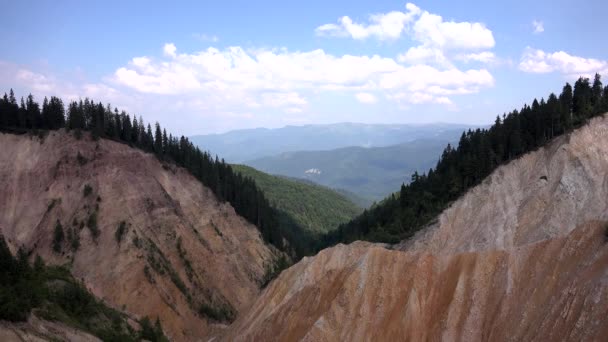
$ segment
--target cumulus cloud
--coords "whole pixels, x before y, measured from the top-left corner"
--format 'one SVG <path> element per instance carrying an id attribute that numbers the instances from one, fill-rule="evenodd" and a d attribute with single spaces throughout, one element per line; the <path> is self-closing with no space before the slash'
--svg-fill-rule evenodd
<path id="1" fill-rule="evenodd" d="M 608 72 L 608 61 L 576 56 L 571 55 L 563 51 L 559 51 L 550 53 L 539 49 L 535 49 L 528 47 L 523 52 L 519 65 L 519 69 L 525 72 L 534 73 L 542 73 L 559 72 L 565 75 L 574 77 L 579 76 L 591 76 L 596 73 L 604 74 Z"/>
<path id="2" fill-rule="evenodd" d="M 166 56 L 175 57 L 176 55 L 176 46 L 172 43 L 166 43 L 163 48 L 163 51 Z"/>
<path id="3" fill-rule="evenodd" d="M 444 54 L 442 50 L 435 47 L 421 46 L 416 46 L 409 49 L 405 52 L 406 53 L 398 55 L 398 59 L 400 62 L 412 64 L 421 64 L 430 63 L 448 67 L 453 66 L 448 59 Z"/>
<path id="4" fill-rule="evenodd" d="M 483 49 L 492 48 L 495 44 L 492 32 L 481 23 L 475 22 L 464 22 L 444 21 L 441 16 L 424 11 L 412 3 L 407 3 L 405 12 L 396 11 L 380 14 L 374 14 L 370 16 L 367 23 L 356 23 L 349 16 L 344 16 L 339 19 L 337 24 L 332 23 L 319 26 L 316 30 L 317 35 L 324 36 L 347 37 L 359 40 L 374 37 L 381 40 L 394 39 L 400 38 L 403 33 L 407 34 L 410 38 L 427 46 L 432 46 L 442 48 Z"/>
<path id="5" fill-rule="evenodd" d="M 544 32 L 544 25 L 542 21 L 540 21 L 534 20 L 532 23 L 533 29 L 533 33 L 538 34 Z"/>
<path id="6" fill-rule="evenodd" d="M 377 98 L 373 94 L 365 92 L 360 92 L 355 94 L 356 99 L 361 103 L 366 104 L 373 104 L 377 102 Z"/>
<path id="7" fill-rule="evenodd" d="M 268 49 L 246 50 L 240 47 L 230 47 L 222 50 L 211 48 L 192 54 L 181 53 L 164 60 L 154 60 L 148 57 L 136 57 L 127 65 L 116 70 L 112 79 L 117 83 L 132 88 L 142 93 L 164 94 L 168 95 L 189 93 L 212 97 L 214 101 L 238 102 L 249 107 L 268 106 L 272 107 L 301 108 L 309 103 L 303 93 L 315 91 L 342 91 L 358 93 L 383 92 L 386 96 L 405 91 L 445 95 L 478 92 L 481 88 L 492 86 L 494 81 L 492 75 L 485 69 L 463 71 L 451 66 L 441 69 L 421 64 L 405 66 L 393 59 L 376 55 L 370 56 L 343 55 L 335 56 L 320 50 L 290 52 L 285 49 Z M 359 96 L 355 95 L 357 99 L 370 102 L 371 97 L 366 95 Z"/>
<path id="8" fill-rule="evenodd" d="M 409 3 L 406 6 L 407 12 L 393 11 L 387 13 L 370 15 L 369 20 L 369 24 L 363 24 L 355 23 L 349 16 L 344 16 L 339 19 L 337 24 L 325 24 L 317 27 L 315 31 L 317 35 L 323 36 L 349 37 L 359 40 L 366 39 L 370 37 L 374 37 L 381 40 L 398 39 L 405 30 L 407 25 L 413 21 L 415 17 L 420 13 L 420 9 L 413 4 Z"/>
<path id="9" fill-rule="evenodd" d="M 427 45 L 436 46 L 451 49 L 484 49 L 494 47 L 495 43 L 492 32 L 481 23 L 459 22 L 450 21 L 446 22 L 441 16 L 424 11 L 416 22 L 413 27 L 413 35 L 414 39 Z"/>

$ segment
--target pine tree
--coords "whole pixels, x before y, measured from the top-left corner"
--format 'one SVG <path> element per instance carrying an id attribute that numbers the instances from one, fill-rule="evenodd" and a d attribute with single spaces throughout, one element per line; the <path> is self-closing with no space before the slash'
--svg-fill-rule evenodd
<path id="1" fill-rule="evenodd" d="M 601 80 L 601 76 L 596 72 L 594 80 L 591 91 L 591 106 L 593 109 L 593 115 L 601 113 L 602 107 L 602 95 L 603 89 Z"/>
<path id="2" fill-rule="evenodd" d="M 162 132 L 160 126 L 158 122 L 156 122 L 155 127 L 154 148 L 154 152 L 159 156 L 161 156 L 163 152 L 163 145 Z"/>
<path id="3" fill-rule="evenodd" d="M 568 131 L 571 130 L 573 124 L 572 111 L 572 107 L 573 97 L 572 88 L 569 83 L 566 83 L 559 98 L 560 104 L 561 116 L 561 120 L 564 126 L 564 130 Z"/>

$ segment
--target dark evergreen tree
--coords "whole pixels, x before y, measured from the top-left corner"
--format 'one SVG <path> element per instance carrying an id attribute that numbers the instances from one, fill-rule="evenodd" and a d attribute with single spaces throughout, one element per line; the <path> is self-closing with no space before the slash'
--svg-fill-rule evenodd
<path id="1" fill-rule="evenodd" d="M 158 156 L 162 156 L 163 152 L 163 145 L 162 132 L 159 124 L 158 121 L 155 125 L 154 149 L 154 151 Z"/>

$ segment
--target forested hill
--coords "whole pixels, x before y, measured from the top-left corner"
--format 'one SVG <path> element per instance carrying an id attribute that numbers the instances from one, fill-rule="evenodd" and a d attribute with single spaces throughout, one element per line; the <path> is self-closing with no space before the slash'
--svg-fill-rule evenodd
<path id="1" fill-rule="evenodd" d="M 331 189 L 307 181 L 272 175 L 265 173 L 244 165 L 232 165 L 233 169 L 246 177 L 252 178 L 265 194 L 274 207 L 285 212 L 293 218 L 298 225 L 316 235 L 336 229 L 339 225 L 349 221 L 363 211 L 345 196 Z"/>
<path id="2" fill-rule="evenodd" d="M 495 123 L 488 129 L 469 130 L 463 133 L 457 147 L 447 146 L 434 169 L 415 173 L 408 185 L 402 185 L 398 195 L 392 195 L 379 204 L 338 229 L 326 235 L 321 243 L 320 249 L 341 242 L 348 242 L 360 239 L 394 243 L 412 236 L 416 232 L 425 226 L 452 202 L 481 181 L 500 165 L 542 146 L 555 137 L 569 132 L 582 125 L 589 119 L 608 111 L 608 86 L 602 87 L 600 75 L 596 74 L 592 83 L 588 78 L 581 77 L 575 82 L 574 87 L 567 83 L 558 97 L 552 93 L 546 99 L 536 100 L 520 109 L 497 117 Z"/>
<path id="3" fill-rule="evenodd" d="M 102 138 L 116 140 L 154 154 L 162 161 L 173 162 L 185 168 L 215 194 L 219 200 L 229 202 L 238 214 L 257 226 L 266 242 L 270 243 L 296 257 L 301 257 L 310 248 L 311 242 L 299 235 L 300 229 L 292 222 L 283 218 L 281 214 L 272 206 L 253 180 L 233 171 L 230 165 L 195 146 L 184 136 L 179 137 L 168 134 L 157 122 L 153 128 L 150 124 L 146 125 L 141 117 L 137 118 L 125 113 L 88 99 L 70 102 L 66 110 L 61 99 L 53 96 L 49 100 L 45 97 L 41 107 L 31 94 L 25 99 L 21 98 L 19 104 L 12 89 L 0 99 L 0 130 L 11 133 L 31 133 L 43 135 L 46 130 L 54 130 L 64 128 L 74 133 L 78 139 L 87 130 L 96 139 Z"/>

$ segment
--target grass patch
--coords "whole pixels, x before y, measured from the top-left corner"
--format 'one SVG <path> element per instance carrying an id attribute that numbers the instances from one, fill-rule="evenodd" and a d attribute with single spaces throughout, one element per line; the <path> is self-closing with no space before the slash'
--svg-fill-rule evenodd
<path id="1" fill-rule="evenodd" d="M 177 241 L 177 245 L 178 253 L 183 264 L 184 264 L 186 271 L 186 273 L 190 281 L 191 283 L 192 281 L 194 276 L 194 272 L 190 261 L 187 257 L 186 251 L 183 249 L 181 236 L 179 237 Z"/>
<path id="2" fill-rule="evenodd" d="M 177 273 L 173 268 L 171 264 L 168 260 L 152 240 L 148 238 L 148 250 L 147 259 L 148 263 L 152 268 L 157 273 L 162 276 L 168 275 L 174 284 L 187 299 L 190 304 L 192 299 L 188 291 L 188 289 Z"/>

